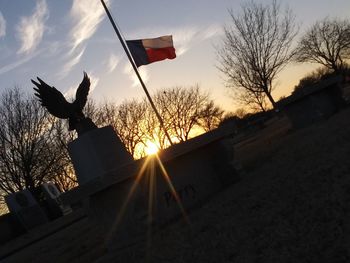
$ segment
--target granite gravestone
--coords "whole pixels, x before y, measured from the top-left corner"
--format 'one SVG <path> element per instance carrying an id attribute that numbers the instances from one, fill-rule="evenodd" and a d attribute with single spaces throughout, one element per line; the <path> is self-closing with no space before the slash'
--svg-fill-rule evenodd
<path id="1" fill-rule="evenodd" d="M 44 201 L 46 205 L 47 212 L 50 219 L 55 219 L 61 216 L 66 215 L 72 212 L 72 211 L 71 207 L 63 204 L 60 199 L 61 193 L 54 183 L 50 182 L 41 185 L 41 190 L 44 196 Z"/>
<path id="2" fill-rule="evenodd" d="M 29 190 L 26 189 L 21 191 L 5 196 L 5 201 L 12 216 L 27 230 L 31 229 L 37 226 L 47 223 L 48 219 L 45 213 Z"/>

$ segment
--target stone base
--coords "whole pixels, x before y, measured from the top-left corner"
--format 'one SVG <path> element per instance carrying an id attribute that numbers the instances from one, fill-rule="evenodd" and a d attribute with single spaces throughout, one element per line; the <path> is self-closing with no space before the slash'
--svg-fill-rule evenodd
<path id="1" fill-rule="evenodd" d="M 191 210 L 200 205 L 227 186 L 240 180 L 239 176 L 233 167 L 233 146 L 230 139 L 223 139 L 193 150 L 161 163 L 157 161 L 162 159 L 161 152 L 158 160 L 157 156 L 151 156 L 141 160 L 147 164 L 144 172 L 109 187 L 90 196 L 89 219 L 102 228 L 106 235 L 106 245 L 109 251 L 117 251 L 142 240 L 146 239 L 149 229 L 155 230 L 176 219 L 185 220 L 187 215 Z M 172 186 L 176 192 L 177 198 L 172 191 Z M 184 210 L 180 209 L 180 204 Z M 160 168 L 163 164 L 164 169 Z M 167 178 L 171 181 L 170 185 Z"/>
<path id="2" fill-rule="evenodd" d="M 83 134 L 75 140 L 68 144 L 68 151 L 73 163 L 78 182 L 81 185 L 86 183 L 98 177 L 103 176 L 120 167 L 134 160 L 120 140 L 111 126 L 106 126 L 106 127 L 95 129 Z"/>

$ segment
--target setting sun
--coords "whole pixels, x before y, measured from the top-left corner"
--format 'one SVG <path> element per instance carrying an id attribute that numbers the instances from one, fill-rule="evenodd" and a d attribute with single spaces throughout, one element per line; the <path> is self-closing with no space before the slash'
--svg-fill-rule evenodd
<path id="1" fill-rule="evenodd" d="M 159 150 L 158 146 L 153 142 L 149 141 L 146 143 L 145 152 L 147 155 L 151 155 L 156 154 Z"/>

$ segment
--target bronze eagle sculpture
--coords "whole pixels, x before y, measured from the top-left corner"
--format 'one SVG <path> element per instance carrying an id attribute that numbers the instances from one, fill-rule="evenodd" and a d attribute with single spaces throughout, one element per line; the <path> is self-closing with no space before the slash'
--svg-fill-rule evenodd
<path id="1" fill-rule="evenodd" d="M 39 100 L 42 106 L 46 108 L 53 116 L 64 119 L 68 119 L 69 123 L 69 130 L 76 130 L 79 136 L 80 135 L 89 130 L 97 128 L 97 126 L 92 122 L 90 118 L 85 117 L 83 113 L 83 109 L 87 101 L 87 97 L 89 92 L 90 86 L 90 80 L 86 72 L 84 72 L 84 77 L 78 88 L 76 92 L 76 96 L 75 101 L 71 103 L 66 100 L 62 93 L 55 88 L 50 86 L 38 77 L 37 78 L 38 82 L 31 79 L 31 81 L 36 87 L 32 88 L 37 92 L 34 94 Z"/>

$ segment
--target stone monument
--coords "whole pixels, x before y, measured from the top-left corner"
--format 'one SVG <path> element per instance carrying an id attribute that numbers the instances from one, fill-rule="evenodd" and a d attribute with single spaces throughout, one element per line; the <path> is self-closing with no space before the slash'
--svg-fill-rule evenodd
<path id="1" fill-rule="evenodd" d="M 92 120 L 84 115 L 83 109 L 87 101 L 90 85 L 90 80 L 85 71 L 84 76 L 77 90 L 75 101 L 71 103 L 66 100 L 62 93 L 55 88 L 50 86 L 38 77 L 37 81 L 31 80 L 35 87 L 36 95 L 43 106 L 54 116 L 63 119 L 68 119 L 69 125 L 69 130 L 76 130 L 79 137 L 68 144 L 68 150 L 71 157 L 78 181 L 80 185 L 84 184 L 108 173 L 133 160 L 132 156 L 128 153 L 125 147 L 111 126 L 99 128 L 94 124 Z"/>
<path id="2" fill-rule="evenodd" d="M 134 161 L 110 125 L 99 129 L 90 119 L 85 117 L 82 111 L 86 102 L 90 84 L 89 78 L 85 72 L 84 78 L 78 88 L 75 101 L 71 103 L 67 102 L 61 93 L 38 78 L 39 83 L 34 80 L 36 95 L 47 110 L 56 117 L 69 120 L 69 129 L 78 131 L 78 138 L 70 143 L 68 147 L 79 184 L 77 188 L 62 194 L 61 199 L 64 204 L 68 205 L 81 200 L 89 200 L 89 206 L 87 212 L 88 220 L 97 230 L 104 241 L 103 253 L 113 253 L 142 239 L 147 238 L 148 230 L 151 225 L 162 227 L 176 218 L 185 217 L 187 212 L 202 204 L 206 200 L 230 184 L 237 182 L 241 179 L 233 166 L 233 143 L 231 139 L 231 132 L 224 129 L 217 129 L 182 143 L 173 146 L 153 156 Z M 152 215 L 151 202 L 156 214 Z M 153 179 L 158 181 L 155 185 L 150 183 Z M 154 167 L 153 171 L 149 170 L 147 166 Z"/>
<path id="3" fill-rule="evenodd" d="M 43 81 L 38 77 L 37 78 L 38 82 L 32 80 L 30 81 L 37 87 L 33 89 L 37 92 L 35 94 L 41 103 L 53 116 L 64 119 L 68 119 L 69 123 L 69 130 L 76 130 L 79 136 L 86 132 L 90 130 L 97 129 L 97 126 L 92 122 L 90 118 L 85 117 L 83 113 L 83 109 L 87 101 L 87 97 L 89 92 L 90 86 L 90 80 L 85 71 L 84 73 L 84 77 L 78 88 L 76 92 L 76 97 L 75 101 L 71 103 L 66 100 L 62 93 L 55 88 L 50 86 Z"/>

